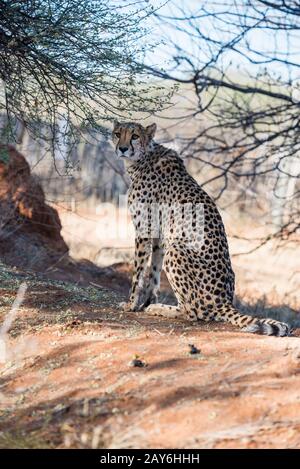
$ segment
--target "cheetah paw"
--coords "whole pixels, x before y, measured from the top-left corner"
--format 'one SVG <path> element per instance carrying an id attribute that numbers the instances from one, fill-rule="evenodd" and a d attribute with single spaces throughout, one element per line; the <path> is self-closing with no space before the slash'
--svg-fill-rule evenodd
<path id="1" fill-rule="evenodd" d="M 173 306 L 158 304 L 152 304 L 145 308 L 145 312 L 150 315 L 156 316 L 160 316 L 165 317 L 171 319 L 175 319 L 180 317 L 181 316 L 181 312 L 180 311 L 177 307 Z"/>

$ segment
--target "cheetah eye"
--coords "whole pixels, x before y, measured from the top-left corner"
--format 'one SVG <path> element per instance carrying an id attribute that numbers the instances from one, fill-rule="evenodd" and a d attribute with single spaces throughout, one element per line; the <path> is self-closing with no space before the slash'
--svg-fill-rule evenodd
<path id="1" fill-rule="evenodd" d="M 121 134 L 118 132 L 116 132 L 115 135 L 117 138 L 120 138 Z"/>
<path id="2" fill-rule="evenodd" d="M 139 137 L 139 135 L 135 134 L 132 135 L 132 140 L 137 140 Z"/>

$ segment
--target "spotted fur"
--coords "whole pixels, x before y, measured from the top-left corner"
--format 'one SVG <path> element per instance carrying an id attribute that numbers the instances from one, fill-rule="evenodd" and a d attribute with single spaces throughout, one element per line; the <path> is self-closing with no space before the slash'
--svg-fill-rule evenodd
<path id="1" fill-rule="evenodd" d="M 289 335 L 290 330 L 287 324 L 271 319 L 262 319 L 242 314 L 233 306 L 234 290 L 234 274 L 231 264 L 226 234 L 222 220 L 215 203 L 186 170 L 183 162 L 175 151 L 154 142 L 155 125 L 144 128 L 141 124 L 116 122 L 114 127 L 113 138 L 118 156 L 124 159 L 131 183 L 128 195 L 128 201 L 136 231 L 134 269 L 131 292 L 129 302 L 123 305 L 123 309 L 134 311 L 145 308 L 149 314 L 160 315 L 172 318 L 183 316 L 191 321 L 227 321 L 242 328 L 246 331 L 269 335 L 284 336 Z M 167 223 L 163 223 L 162 207 L 180 207 L 187 204 L 202 207 L 203 216 L 201 230 L 196 232 L 193 213 L 188 217 L 187 226 L 179 233 L 176 215 L 177 208 L 171 210 Z M 177 306 L 157 304 L 157 295 L 159 290 L 162 265 L 178 302 Z M 149 232 L 142 232 L 141 227 L 145 217 L 140 207 L 158 205 L 159 233 L 154 236 Z M 151 263 L 148 285 L 144 283 L 147 263 L 151 254 Z"/>

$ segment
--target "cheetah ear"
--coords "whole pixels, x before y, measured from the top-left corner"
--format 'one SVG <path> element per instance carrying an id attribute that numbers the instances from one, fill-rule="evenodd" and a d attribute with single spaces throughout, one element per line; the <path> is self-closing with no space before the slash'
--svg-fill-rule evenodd
<path id="1" fill-rule="evenodd" d="M 120 126 L 120 125 L 119 121 L 115 120 L 114 120 L 113 124 L 113 128 L 114 130 Z"/>
<path id="2" fill-rule="evenodd" d="M 150 139 L 153 139 L 155 134 L 156 130 L 157 127 L 155 123 L 154 123 L 150 125 L 145 128 L 146 133 Z"/>

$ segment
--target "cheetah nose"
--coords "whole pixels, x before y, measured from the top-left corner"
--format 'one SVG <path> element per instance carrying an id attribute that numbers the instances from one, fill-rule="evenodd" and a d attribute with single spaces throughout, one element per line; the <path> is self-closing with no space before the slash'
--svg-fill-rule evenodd
<path id="1" fill-rule="evenodd" d="M 128 151 L 128 147 L 119 147 L 120 152 L 123 154 Z"/>

